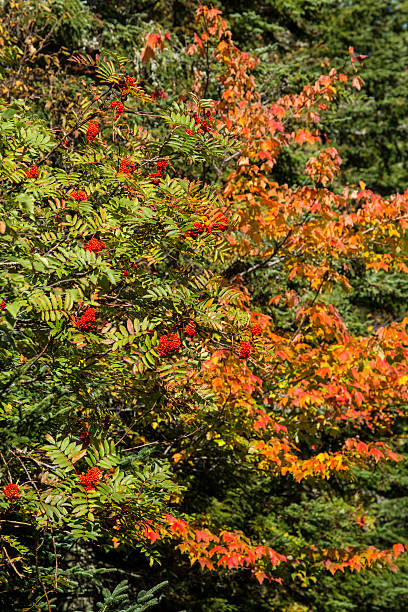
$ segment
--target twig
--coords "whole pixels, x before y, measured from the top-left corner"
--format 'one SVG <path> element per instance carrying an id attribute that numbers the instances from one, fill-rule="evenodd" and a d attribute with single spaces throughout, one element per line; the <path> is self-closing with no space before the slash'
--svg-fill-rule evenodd
<path id="1" fill-rule="evenodd" d="M 35 540 L 36 538 L 35 555 L 35 561 L 36 573 L 38 581 L 40 584 L 44 592 L 45 597 L 47 602 L 49 612 L 52 612 L 50 603 L 47 590 L 41 577 L 39 569 L 39 565 L 38 552 L 40 548 L 38 535 L 36 532 Z"/>
<path id="2" fill-rule="evenodd" d="M 14 570 L 20 578 L 24 578 L 24 575 L 19 572 L 13 562 L 10 558 L 8 554 L 7 549 L 3 546 L 2 545 L 2 550 L 3 550 L 9 562 L 13 568 Z"/>

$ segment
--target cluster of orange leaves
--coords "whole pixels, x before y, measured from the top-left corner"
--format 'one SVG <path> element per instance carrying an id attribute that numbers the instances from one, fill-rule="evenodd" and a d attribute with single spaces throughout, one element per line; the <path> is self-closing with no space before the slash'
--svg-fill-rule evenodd
<path id="1" fill-rule="evenodd" d="M 149 33 L 146 37 L 146 43 L 141 55 L 141 59 L 143 63 L 148 63 L 150 60 L 155 58 L 157 51 L 163 51 L 166 41 L 170 40 L 170 36 L 167 31 L 164 36 L 158 33 Z"/>
<path id="2" fill-rule="evenodd" d="M 229 203 L 239 202 L 240 229 L 247 237 L 234 242 L 238 253 L 268 258 L 272 255 L 281 255 L 291 279 L 297 276 L 307 279 L 313 287 L 325 275 L 333 282 L 349 283 L 329 262 L 333 260 L 361 257 L 366 266 L 377 269 L 408 271 L 402 254 L 396 247 L 406 240 L 403 234 L 407 226 L 408 212 L 408 192 L 385 199 L 366 189 L 364 183 L 360 184 L 361 189 L 346 189 L 340 194 L 326 188 L 340 172 L 341 159 L 334 147 L 327 147 L 307 161 L 305 171 L 314 184 L 293 189 L 286 185 L 279 185 L 269 177 L 283 147 L 321 144 L 321 136 L 317 126 L 321 116 L 350 77 L 333 68 L 328 75 L 323 75 L 312 85 L 305 87 L 300 94 L 283 96 L 276 104 L 263 105 L 252 72 L 259 60 L 239 50 L 232 42 L 231 33 L 217 10 L 201 7 L 198 12 L 199 24 L 204 18 L 206 25 L 189 52 L 203 52 L 203 42 L 213 43 L 214 58 L 221 66 L 220 84 L 223 89 L 221 99 L 215 106 L 224 124 L 242 140 L 243 148 L 225 184 L 224 195 Z M 297 122 L 311 124 L 310 128 L 294 127 Z M 362 83 L 356 75 L 352 81 L 355 87 Z M 354 71 L 356 58 L 352 55 L 351 64 Z M 379 256 L 376 251 L 379 244 L 383 247 Z M 383 254 L 384 246 L 388 248 L 388 253 Z M 278 251 L 275 246 L 283 241 Z"/>
<path id="3" fill-rule="evenodd" d="M 386 460 L 398 461 L 403 458 L 382 442 L 363 442 L 359 431 L 390 433 L 395 418 L 403 415 L 408 399 L 408 318 L 380 329 L 366 338 L 350 334 L 338 311 L 319 297 L 336 285 L 350 288 L 347 272 L 351 261 L 357 261 L 369 269 L 408 273 L 406 262 L 408 215 L 408 191 L 385 198 L 371 192 L 362 181 L 358 187 L 330 188 L 341 172 L 341 159 L 335 147 L 324 147 L 318 125 L 322 116 L 347 84 L 359 90 L 364 82 L 357 74 L 356 63 L 364 58 L 351 51 L 351 76 L 334 68 L 296 95 L 286 95 L 273 104 L 263 104 L 253 75 L 258 59 L 239 50 L 233 43 L 231 33 L 219 10 L 202 6 L 197 10 L 197 31 L 187 52 L 215 61 L 222 95 L 214 105 L 219 124 L 240 140 L 242 147 L 224 184 L 223 198 L 238 217 L 237 231 L 228 238 L 238 258 L 254 257 L 264 266 L 279 265 L 289 280 L 300 279 L 315 295 L 307 305 L 293 289 L 270 299 L 273 305 L 295 310 L 294 333 L 274 330 L 269 317 L 250 312 L 249 301 L 241 305 L 262 328 L 262 338 L 253 339 L 250 363 L 241 363 L 228 348 L 215 350 L 201 372 L 201 379 L 217 393 L 224 419 L 231 427 L 220 426 L 212 434 L 262 472 L 289 475 L 298 482 L 306 478 L 329 478 L 332 473 L 347 475 L 353 466 Z M 168 515 L 166 528 L 147 530 L 145 536 L 152 541 L 161 537 L 180 537 L 179 549 L 204 568 L 249 566 L 261 584 L 265 578 L 274 579 L 269 571 L 288 559 L 267 546 L 252 546 L 243 534 L 224 531 L 215 536 L 207 529 L 195 530 L 186 522 Z M 396 543 L 392 549 L 381 551 L 371 547 L 365 550 L 317 551 L 321 562 L 330 572 L 361 569 L 377 563 L 390 565 L 406 548 Z M 290 147 L 320 148 L 304 165 L 309 184 L 299 187 L 280 185 L 270 177 L 282 149 Z M 342 426 L 354 427 L 357 435 L 341 439 L 337 451 L 327 452 L 312 445 L 306 457 L 294 442 L 296 433 L 330 430 Z M 196 69 L 194 91 L 198 94 L 206 92 L 209 76 Z M 251 372 L 251 361 L 255 362 L 259 376 Z M 238 274 L 237 286 L 246 291 Z"/>
<path id="4" fill-rule="evenodd" d="M 257 580 L 261 584 L 266 580 L 282 584 L 282 578 L 273 576 L 272 572 L 282 564 L 290 563 L 288 558 L 267 545 L 253 546 L 243 533 L 221 530 L 218 536 L 206 528 L 195 528 L 185 520 L 167 514 L 164 518 L 163 524 L 158 527 L 147 526 L 142 536 L 153 543 L 158 540 L 181 540 L 177 547 L 181 552 L 189 557 L 191 565 L 198 563 L 201 567 L 210 570 L 221 568 L 232 570 L 242 568 L 250 569 Z M 311 558 L 333 574 L 338 571 L 344 572 L 346 568 L 352 571 L 360 571 L 363 567 L 381 566 L 385 565 L 391 569 L 395 570 L 394 561 L 408 549 L 408 545 L 397 543 L 389 550 L 380 550 L 372 546 L 362 550 L 358 550 L 348 547 L 342 550 L 325 549 L 318 551 L 313 547 L 307 551 Z M 298 564 L 295 559 L 294 565 Z"/>
<path id="5" fill-rule="evenodd" d="M 337 571 L 343 571 L 347 568 L 351 571 L 359 571 L 366 567 L 372 567 L 374 564 L 386 566 L 395 571 L 397 568 L 394 562 L 399 556 L 408 550 L 408 546 L 398 543 L 393 545 L 392 549 L 386 550 L 380 550 L 372 546 L 359 553 L 354 553 L 346 549 L 340 552 L 324 551 L 331 555 L 331 559 L 327 558 L 322 564 L 332 575 Z"/>
<path id="6" fill-rule="evenodd" d="M 181 543 L 177 547 L 182 553 L 187 554 L 192 565 L 197 562 L 202 567 L 213 571 L 217 566 L 229 569 L 244 567 L 250 568 L 260 583 L 265 579 L 281 582 L 280 578 L 274 578 L 260 569 L 270 567 L 274 569 L 281 563 L 287 561 L 286 557 L 268 546 L 253 546 L 248 539 L 242 533 L 223 531 L 216 535 L 206 528 L 202 529 L 195 529 L 186 521 L 167 514 L 165 518 L 165 523 L 158 528 L 147 527 L 143 536 L 153 542 L 159 539 L 181 539 Z"/>

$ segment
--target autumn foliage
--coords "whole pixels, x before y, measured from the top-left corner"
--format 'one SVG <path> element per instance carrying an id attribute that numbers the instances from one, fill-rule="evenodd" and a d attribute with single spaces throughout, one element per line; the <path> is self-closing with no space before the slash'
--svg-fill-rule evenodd
<path id="1" fill-rule="evenodd" d="M 352 50 L 343 69 L 333 68 L 299 93 L 266 103 L 257 89 L 255 73 L 259 60 L 235 47 L 229 27 L 218 9 L 200 6 L 186 56 L 195 61 L 192 92 L 181 91 L 173 103 L 125 71 L 126 58 L 74 55 L 70 64 L 90 71 L 93 80 L 83 85 L 75 113 L 55 133 L 36 118 L 28 130 L 26 111 L 3 100 L 0 110 L 7 122 L 1 135 L 6 162 L 1 174 L 0 233 L 4 274 L 0 282 L 0 326 L 8 336 L 1 400 L 11 427 L 28 417 L 32 405 L 52 411 L 33 424 L 32 439 L 22 449 L 10 443 L 2 459 L 1 512 L 6 522 L 28 526 L 38 570 L 39 532 L 56 562 L 46 580 L 34 578 L 33 593 L 47 601 L 59 587 L 57 534 L 110 548 L 137 547 L 152 558 L 161 547 L 171 547 L 206 572 L 248 570 L 259 584 L 285 589 L 295 575 L 305 581 L 321 574 L 387 567 L 393 569 L 408 547 L 399 541 L 384 549 L 362 543 L 353 547 L 339 532 L 336 546 L 306 544 L 276 527 L 231 527 L 213 514 L 191 506 L 190 490 L 208 458 L 221 471 L 227 466 L 249 478 L 264 479 L 295 491 L 302 486 L 330 491 L 333 483 L 357 481 L 362 470 L 372 472 L 402 461 L 396 430 L 405 417 L 408 400 L 408 317 L 377 328 L 365 337 L 352 332 L 334 303 L 333 292 L 350 290 L 350 266 L 407 274 L 408 190 L 385 199 L 363 184 L 344 187 L 341 181 L 341 154 L 320 132 L 321 117 L 346 89 L 363 87 L 356 66 L 365 59 Z M 303 185 L 279 184 L 274 173 L 281 155 L 292 150 L 307 152 Z M 148 33 L 140 59 L 144 72 L 172 40 L 169 33 Z M 271 272 L 267 305 L 255 308 L 252 279 L 259 272 Z M 365 529 L 364 510 L 350 505 L 344 515 L 353 529 Z M 7 572 L 31 573 L 7 554 Z M 151 463 L 135 450 L 152 448 Z M 5 551 L 18 547 L 9 532 Z M 21 545 L 21 559 L 29 552 Z"/>

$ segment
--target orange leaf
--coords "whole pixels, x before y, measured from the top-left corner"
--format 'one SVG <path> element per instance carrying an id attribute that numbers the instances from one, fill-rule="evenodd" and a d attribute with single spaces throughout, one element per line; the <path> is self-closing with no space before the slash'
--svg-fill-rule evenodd
<path id="1" fill-rule="evenodd" d="M 394 557 L 397 557 L 404 553 L 405 551 L 404 545 L 400 543 L 396 543 L 398 544 L 394 544 L 392 548 Z"/>

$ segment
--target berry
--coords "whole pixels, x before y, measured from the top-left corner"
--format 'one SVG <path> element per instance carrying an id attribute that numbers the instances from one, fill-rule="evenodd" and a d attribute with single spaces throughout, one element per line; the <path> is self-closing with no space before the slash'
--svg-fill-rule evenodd
<path id="1" fill-rule="evenodd" d="M 1 310 L 5 309 L 7 305 L 7 301 L 4 299 L 3 298 L 0 302 L 0 310 Z"/>
<path id="2" fill-rule="evenodd" d="M 111 107 L 115 109 L 115 114 L 116 118 L 119 118 L 122 113 L 123 113 L 125 109 L 123 104 L 121 101 L 117 100 L 111 103 Z"/>
<path id="3" fill-rule="evenodd" d="M 129 91 L 127 87 L 124 87 L 120 89 L 121 99 L 122 102 L 127 100 Z"/>
<path id="4" fill-rule="evenodd" d="M 11 501 L 17 501 L 21 494 L 21 490 L 17 484 L 9 483 L 3 488 L 3 492 L 6 497 Z"/>
<path id="5" fill-rule="evenodd" d="M 200 118 L 197 112 L 193 112 L 193 116 L 195 123 L 195 127 L 197 128 L 197 132 L 201 134 L 209 132 L 212 126 L 214 119 L 213 119 L 211 111 L 208 110 L 204 112 L 206 118 L 202 119 Z"/>
<path id="6" fill-rule="evenodd" d="M 159 337 L 158 351 L 161 356 L 165 356 L 167 354 L 168 346 L 168 336 L 166 335 L 162 335 L 164 336 Z"/>
<path id="7" fill-rule="evenodd" d="M 159 338 L 158 351 L 161 356 L 164 356 L 170 353 L 178 352 L 181 346 L 181 342 L 178 334 L 170 334 L 168 335 L 164 335 Z"/>
<path id="8" fill-rule="evenodd" d="M 217 215 L 217 219 L 215 223 L 212 226 L 212 230 L 217 229 L 221 231 L 225 231 L 228 227 L 229 221 L 227 217 L 223 214 L 221 213 Z"/>
<path id="9" fill-rule="evenodd" d="M 254 324 L 251 329 L 251 332 L 253 336 L 257 336 L 261 335 L 262 331 L 261 327 L 257 324 Z"/>
<path id="10" fill-rule="evenodd" d="M 122 159 L 120 163 L 120 168 L 119 173 L 123 173 L 129 176 L 133 174 L 135 170 L 135 163 L 127 159 Z"/>
<path id="11" fill-rule="evenodd" d="M 135 81 L 134 77 L 127 75 L 126 79 L 126 83 L 128 87 L 131 87 L 135 85 Z"/>
<path id="12" fill-rule="evenodd" d="M 173 352 L 177 352 L 181 346 L 181 342 L 179 336 L 176 334 L 170 334 L 168 337 L 168 347 L 169 351 Z"/>
<path id="13" fill-rule="evenodd" d="M 169 160 L 167 159 L 162 159 L 164 160 L 159 160 L 157 163 L 157 167 L 159 171 L 164 171 L 166 168 L 169 162 Z"/>
<path id="14" fill-rule="evenodd" d="M 166 159 L 162 159 L 164 160 L 159 160 L 156 165 L 157 167 L 157 171 L 155 172 L 150 173 L 149 177 L 158 177 L 153 180 L 153 184 L 158 184 L 161 177 L 167 166 L 170 160 Z"/>
<path id="15" fill-rule="evenodd" d="M 88 128 L 87 135 L 88 141 L 92 142 L 96 137 L 99 131 L 98 123 L 94 121 L 90 121 Z"/>
<path id="16" fill-rule="evenodd" d="M 94 308 L 88 308 L 80 317 L 76 319 L 75 323 L 74 323 L 77 328 L 83 331 L 91 331 L 95 327 L 96 321 L 96 316 Z"/>
<path id="17" fill-rule="evenodd" d="M 28 178 L 37 178 L 39 174 L 39 170 L 37 165 L 33 164 L 30 169 L 26 170 L 26 174 Z"/>
<path id="18" fill-rule="evenodd" d="M 94 489 L 98 486 L 101 475 L 101 470 L 96 466 L 88 469 L 86 473 L 79 475 L 79 481 L 86 491 L 89 491 Z"/>
<path id="19" fill-rule="evenodd" d="M 92 252 L 96 254 L 105 248 L 105 246 L 106 246 L 104 242 L 97 239 L 97 238 L 93 238 L 91 239 L 85 243 L 84 248 L 87 252 L 88 251 Z"/>
<path id="20" fill-rule="evenodd" d="M 192 238 L 196 238 L 202 233 L 206 230 L 206 226 L 200 222 L 196 221 L 194 224 L 193 228 L 189 230 L 186 232 L 186 236 L 188 236 Z"/>
<path id="21" fill-rule="evenodd" d="M 189 336 L 192 337 L 195 335 L 196 331 L 196 324 L 194 321 L 190 321 L 184 329 L 184 333 Z"/>
<path id="22" fill-rule="evenodd" d="M 247 359 L 249 356 L 251 352 L 251 347 L 248 341 L 242 341 L 238 355 L 239 359 Z"/>
<path id="23" fill-rule="evenodd" d="M 83 201 L 87 200 L 87 196 L 85 192 L 82 190 L 75 190 L 77 191 L 73 191 L 69 196 L 70 197 L 77 201 Z"/>

